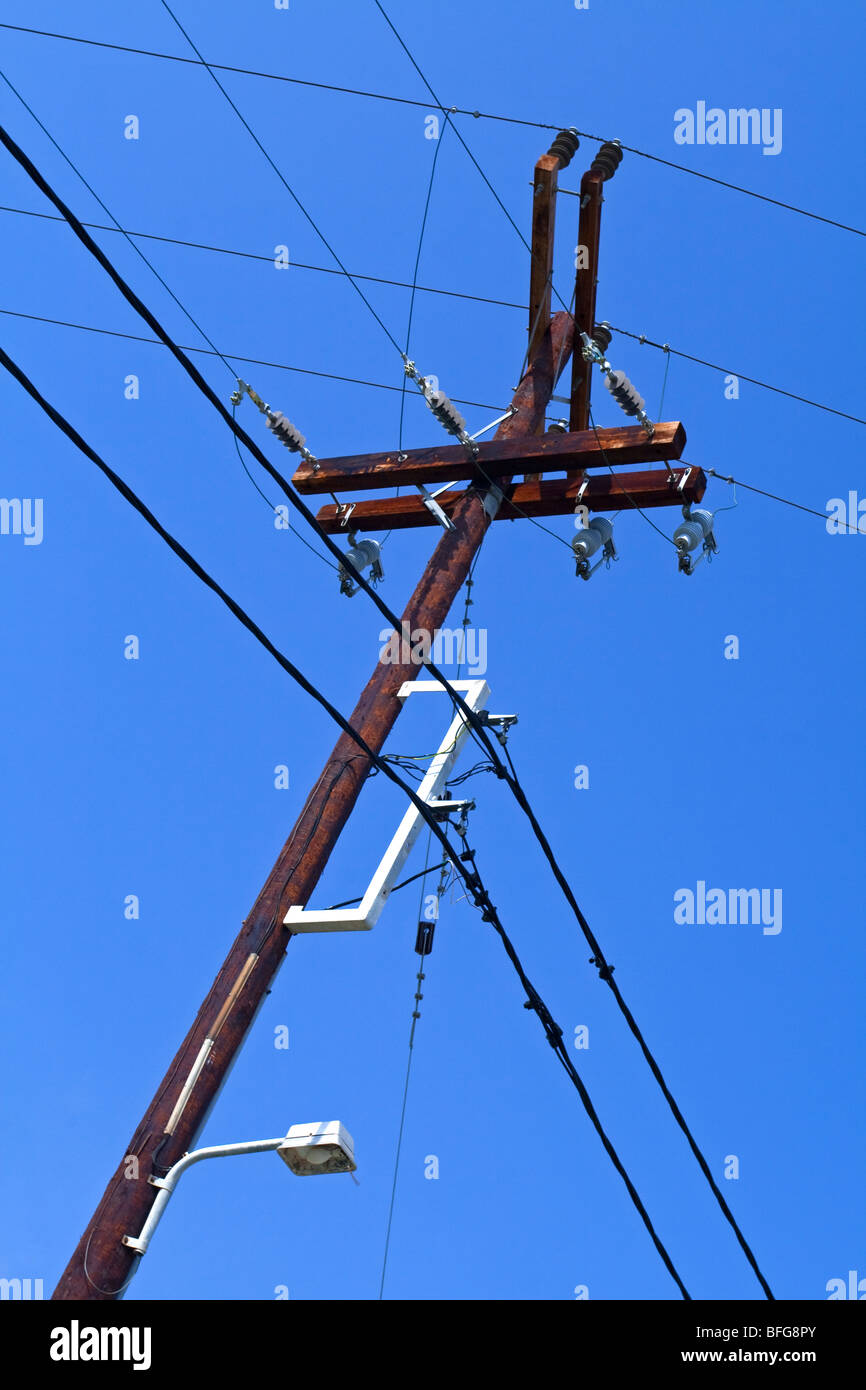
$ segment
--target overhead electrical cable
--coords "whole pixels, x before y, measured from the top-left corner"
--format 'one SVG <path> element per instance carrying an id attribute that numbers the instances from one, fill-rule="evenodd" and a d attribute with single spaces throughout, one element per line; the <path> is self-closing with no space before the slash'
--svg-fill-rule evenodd
<path id="1" fill-rule="evenodd" d="M 163 6 L 196 54 L 198 59 L 229 104 L 297 207 L 336 262 L 342 272 L 356 291 L 377 323 L 398 353 L 402 354 L 398 342 L 346 267 L 336 251 L 283 174 L 221 82 L 204 59 L 193 41 L 165 0 L 160 0 Z"/>
<path id="2" fill-rule="evenodd" d="M 527 1006 L 535 1011 L 555 1049 L 554 1038 L 558 1035 L 561 1047 L 562 1032 L 523 970 L 477 871 L 468 870 L 427 804 L 393 770 L 386 760 L 374 752 L 361 735 L 340 712 L 271 641 L 250 616 L 162 525 L 146 505 L 113 469 L 92 449 L 64 416 L 44 398 L 32 381 L 1 347 L 0 363 L 63 433 L 102 473 L 197 578 L 216 594 L 234 616 L 256 639 L 294 681 L 324 709 L 345 734 L 352 738 L 366 758 L 404 792 L 443 847 L 456 872 L 505 944 L 527 994 Z M 602 1125 L 584 1085 L 567 1054 L 564 1063 L 588 1115 L 616 1169 L 624 1181 L 630 1197 L 663 1261 L 685 1299 L 690 1297 L 637 1192 Z"/>
<path id="3" fill-rule="evenodd" d="M 613 331 L 643 344 L 679 357 L 725 375 L 731 375 L 758 387 L 859 424 L 866 424 L 866 420 L 730 368 L 726 368 L 702 358 L 617 326 L 609 325 Z M 82 226 L 90 230 L 102 231 L 231 256 L 258 261 L 273 266 L 274 256 L 254 253 L 182 239 L 135 231 L 126 228 L 82 221 Z M 353 279 L 424 293 L 527 312 L 527 306 L 518 302 L 417 284 L 353 271 Z M 0 205 L 0 211 L 27 216 L 62 224 L 66 219 L 50 214 Z M 325 267 L 293 260 L 292 269 L 338 276 L 345 274 L 340 268 Z M 285 370 L 304 371 L 300 368 L 283 367 L 279 364 L 267 363 L 233 354 L 226 354 L 234 360 L 280 367 Z M 495 406 L 452 397 L 457 402 L 487 409 L 502 409 Z M 362 383 L 389 389 L 403 390 L 376 383 Z M 335 377 L 349 382 L 353 378 Z M 46 318 L 45 322 L 61 322 Z M 187 347 L 186 351 L 202 351 Z M 65 325 L 81 328 L 85 325 Z M 110 331 L 94 329 L 90 331 Z"/>
<path id="4" fill-rule="evenodd" d="M 383 383 L 276 362 L 232 353 L 230 358 L 234 361 L 355 385 L 367 388 L 399 393 L 401 388 L 392 384 Z M 167 348 L 168 344 L 162 340 L 53 318 L 0 308 L 0 314 L 25 320 L 87 332 Z M 455 402 L 491 411 L 502 411 L 501 405 L 452 397 Z M 178 345 L 180 351 L 199 355 L 218 356 L 222 354 L 202 348 L 186 345 Z"/>
<path id="5" fill-rule="evenodd" d="M 621 142 L 622 149 L 638 156 L 805 217 L 865 237 L 866 231 L 708 174 Z M 429 109 L 430 103 L 395 95 L 213 62 L 206 65 L 215 70 L 327 91 L 420 108 Z M 1 22 L 0 28 L 27 34 L 189 65 L 200 66 L 204 62 L 183 56 Z M 544 122 L 451 105 L 441 105 L 438 100 L 434 103 L 440 111 L 534 129 L 558 131 L 563 128 L 563 123 Z M 581 138 L 605 143 L 608 138 L 573 127 Z M 579 191 L 560 188 L 558 192 L 578 197 Z"/>
<path id="6" fill-rule="evenodd" d="M 0 76 L 67 164 L 73 171 L 114 224 L 117 231 L 123 235 L 128 243 L 164 288 L 176 305 L 209 345 L 214 354 L 219 357 L 233 377 L 237 375 L 233 367 L 215 345 L 197 320 L 163 278 L 132 237 L 125 232 L 111 211 L 69 156 L 65 152 L 27 102 L 1 69 Z"/>
<path id="7" fill-rule="evenodd" d="M 65 218 L 76 235 L 105 269 L 126 299 L 171 351 L 187 374 L 217 410 L 233 432 L 279 485 L 290 502 L 316 531 L 328 550 L 342 563 L 342 553 L 321 529 L 312 514 L 285 479 L 231 415 L 193 364 L 176 345 L 156 318 L 129 286 L 66 205 L 8 133 L 0 126 L 0 141 Z M 600 977 L 610 983 L 622 1010 L 626 1007 L 610 977 L 610 968 L 605 961 L 520 783 L 506 749 L 509 768 L 504 766 L 483 724 L 428 657 L 422 663 L 446 691 L 455 707 L 459 708 L 471 727 L 473 736 L 497 766 L 497 774 L 504 777 L 529 821 L 556 878 L 584 931 L 595 945 L 595 957 Z M 654 1071 L 677 1121 L 683 1129 L 721 1207 L 769 1298 L 773 1297 L 755 1259 L 682 1116 L 653 1060 Z M 400 632 L 399 620 L 384 603 L 371 585 L 359 574 L 356 580 L 395 629 Z M 651 1056 L 645 1043 L 636 1031 L 648 1061 Z M 627 1009 L 626 1016 L 635 1032 L 637 1026 Z"/>
<path id="8" fill-rule="evenodd" d="M 674 348 L 669 345 L 652 341 L 643 334 L 639 335 L 610 324 L 612 331 L 633 339 L 640 343 L 682 358 L 728 376 L 735 376 L 739 379 L 807 405 L 866 426 L 866 418 L 858 417 L 853 415 L 751 377 Z"/>

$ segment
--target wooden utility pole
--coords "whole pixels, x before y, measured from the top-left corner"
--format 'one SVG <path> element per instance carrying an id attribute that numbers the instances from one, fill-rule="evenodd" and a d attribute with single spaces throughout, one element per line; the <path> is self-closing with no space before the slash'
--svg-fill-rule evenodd
<path id="1" fill-rule="evenodd" d="M 137 1258 L 123 1242 L 124 1235 L 137 1236 L 158 1193 L 151 1182 L 193 1147 L 232 1064 L 284 958 L 291 935 L 282 921 L 290 907 L 307 903 L 363 787 L 371 764 L 350 736 L 343 734 L 338 740 L 276 862 L 131 1141 L 53 1294 L 55 1300 L 108 1300 L 119 1296 Z M 495 484 L 456 466 L 450 449 L 417 451 L 417 455 L 444 457 L 445 478 L 468 477 L 469 487 L 448 497 L 447 508 L 454 529 L 444 532 L 402 616 L 410 631 L 422 629 L 432 634 L 444 624 L 492 519 L 523 514 L 511 505 L 512 475 L 524 472 L 529 452 L 516 444 L 543 433 L 546 406 L 572 351 L 574 320 L 564 311 L 551 318 L 544 288 L 552 263 L 552 224 L 557 171 L 571 156 L 560 135 L 545 160 L 543 189 L 536 193 L 533 220 L 533 294 L 541 296 L 541 321 L 531 324 L 532 344 L 528 367 L 512 401 L 515 411 L 485 448 L 486 468 Z M 378 755 L 402 708 L 396 692 L 406 680 L 414 680 L 423 666 L 378 662 L 349 721 Z M 545 448 L 535 447 L 531 465 L 568 470 L 572 476 L 521 485 L 535 489 L 535 515 L 560 514 L 574 510 L 575 474 L 595 447 L 583 436 L 561 452 L 561 436 L 545 459 Z M 629 497 L 640 496 L 642 506 L 667 504 L 701 496 L 700 470 L 690 469 L 687 493 L 673 494 L 669 473 L 630 474 Z M 678 459 L 685 439 L 680 425 L 668 425 L 661 452 L 646 441 L 635 451 L 637 430 L 609 431 L 622 437 L 622 461 L 651 462 L 661 457 Z M 593 487 L 599 508 L 631 505 L 609 474 L 593 481 L 583 500 L 589 504 Z M 404 508 L 411 503 L 409 520 L 385 519 L 386 526 L 434 524 L 422 498 L 397 499 Z M 393 487 L 392 470 L 384 466 L 365 487 Z M 378 504 L 358 503 L 349 526 L 374 525 L 362 510 Z M 342 461 L 322 461 L 323 474 Z M 330 516 L 329 531 L 340 524 Z M 537 260 L 545 270 L 539 280 Z"/>

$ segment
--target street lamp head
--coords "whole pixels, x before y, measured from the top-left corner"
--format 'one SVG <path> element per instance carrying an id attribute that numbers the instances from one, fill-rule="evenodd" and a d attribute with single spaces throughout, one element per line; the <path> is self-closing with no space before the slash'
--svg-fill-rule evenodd
<path id="1" fill-rule="evenodd" d="M 277 1152 L 293 1173 L 299 1176 L 308 1176 L 320 1174 L 354 1172 L 356 1168 L 353 1138 L 339 1121 L 293 1125 Z"/>

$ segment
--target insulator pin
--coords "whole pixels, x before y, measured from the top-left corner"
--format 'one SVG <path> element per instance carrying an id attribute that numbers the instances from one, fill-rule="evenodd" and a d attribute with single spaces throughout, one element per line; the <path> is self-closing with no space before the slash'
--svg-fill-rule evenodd
<path id="1" fill-rule="evenodd" d="M 619 141 L 604 142 L 601 146 L 594 159 L 591 166 L 592 171 L 601 174 L 602 178 L 606 181 L 613 177 L 623 157 L 623 152 Z"/>
<path id="2" fill-rule="evenodd" d="M 575 128 L 563 129 L 558 133 L 547 154 L 558 157 L 561 169 L 567 167 L 579 147 L 580 141 Z"/>
<path id="3" fill-rule="evenodd" d="M 638 416 L 644 411 L 645 401 L 639 394 L 637 390 L 621 370 L 613 370 L 606 374 L 605 381 L 607 388 L 625 413 L 630 416 Z"/>

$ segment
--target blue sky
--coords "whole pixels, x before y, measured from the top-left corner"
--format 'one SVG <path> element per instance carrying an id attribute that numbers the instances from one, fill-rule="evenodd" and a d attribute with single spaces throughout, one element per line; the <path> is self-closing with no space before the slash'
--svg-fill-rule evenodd
<path id="1" fill-rule="evenodd" d="M 655 1054 L 777 1296 L 822 1300 L 828 1280 L 866 1269 L 862 1196 L 863 952 L 862 535 L 830 535 L 820 519 L 740 489 L 738 507 L 717 519 L 718 559 L 683 578 L 672 549 L 636 514 L 615 521 L 619 563 L 582 584 L 564 547 L 527 522 L 492 527 L 477 567 L 472 621 L 487 632 L 491 708 L 521 715 L 509 745 L 532 801 Z M 0 535 L 4 603 L 3 1115 L 0 1275 L 56 1281 L 334 742 L 335 729 L 5 375 L 3 497 L 44 499 L 42 544 Z M 855 226 L 864 226 L 859 7 L 776 3 L 681 7 L 666 3 L 392 3 L 390 14 L 445 103 L 591 131 Z M 457 892 L 442 907 L 417 1036 L 386 1286 L 391 1299 L 547 1299 L 675 1299 L 675 1289 L 550 1049 L 495 936 Z M 377 1296 L 412 1006 L 418 900 L 414 886 L 393 898 L 372 934 L 297 939 L 202 1137 L 205 1144 L 269 1137 L 300 1121 L 341 1118 L 355 1138 L 359 1178 L 300 1183 L 271 1155 L 205 1164 L 185 1177 L 127 1297 L 155 1299 L 363 1299 Z M 858 415 L 861 238 L 627 153 L 606 193 L 597 312 L 614 325 Z M 229 432 L 162 347 L 4 315 L 3 345 L 112 466 L 346 714 L 377 660 L 382 619 L 364 596 L 341 597 L 335 575 L 274 522 L 241 469 Z M 125 228 L 325 266 L 330 258 L 203 69 L 4 30 L 0 66 Z M 761 1292 L 608 993 L 520 813 L 501 784 L 479 776 L 470 831 L 481 871 L 529 973 L 568 1037 L 586 1024 L 590 1048 L 572 1053 L 602 1118 L 693 1297 L 756 1298 Z M 410 280 L 435 144 L 424 135 L 428 109 L 226 74 L 227 89 L 351 271 Z M 222 352 L 399 387 L 401 361 L 343 277 L 149 241 L 140 245 Z M 728 400 L 722 374 L 673 357 L 662 417 L 684 421 L 688 460 L 816 508 L 861 488 L 862 426 L 746 384 Z M 209 60 L 425 100 L 425 89 L 371 1 L 291 0 L 290 6 L 178 3 L 177 13 Z M 529 288 L 527 251 L 452 134 L 443 134 L 419 282 L 522 304 Z M 421 369 L 437 374 L 477 430 L 509 401 L 526 343 L 523 311 L 420 293 L 410 346 Z M 4 310 L 147 337 L 148 331 L 64 226 L 3 211 Z M 319 457 L 393 448 L 397 441 L 397 393 L 249 364 L 243 375 L 300 427 Z M 161 5 L 4 3 L 3 21 L 179 55 L 189 51 Z M 524 235 L 529 235 L 532 167 L 554 132 L 458 116 L 461 131 Z M 314 895 L 324 905 L 362 892 L 403 810 L 400 792 L 373 781 Z M 706 105 L 782 110 L 782 147 L 676 145 L 674 112 Z M 783 929 L 675 923 L 674 893 L 707 886 L 782 889 Z M 3 83 L 2 121 L 82 219 L 107 218 Z M 182 344 L 203 341 L 121 236 L 100 232 L 100 244 Z M 428 531 L 394 534 L 384 550 L 384 598 L 400 611 L 436 539 Z M 447 721 L 441 699 L 429 695 L 399 721 L 388 751 L 415 754 L 436 745 Z M 609 351 L 658 414 L 665 355 L 617 334 Z M 559 199 L 556 287 L 571 296 L 578 203 Z M 407 291 L 365 283 L 365 292 L 398 341 L 406 334 Z M 2 204 L 47 211 L 28 178 L 4 155 Z M 408 446 L 441 443 L 440 429 L 414 397 L 405 408 Z M 587 139 L 560 183 L 574 189 L 598 146 Z M 233 384 L 218 358 L 195 358 L 224 398 Z M 596 378 L 597 423 L 623 420 Z M 284 467 L 248 401 L 242 421 Z M 713 481 L 705 505 L 728 506 L 731 488 Z M 124 919 L 126 895 L 140 897 L 140 920 Z M 123 659 L 127 635 L 139 636 L 140 660 Z M 289 766 L 289 789 L 274 788 L 276 765 Z M 569 517 L 550 528 L 570 541 Z"/>

